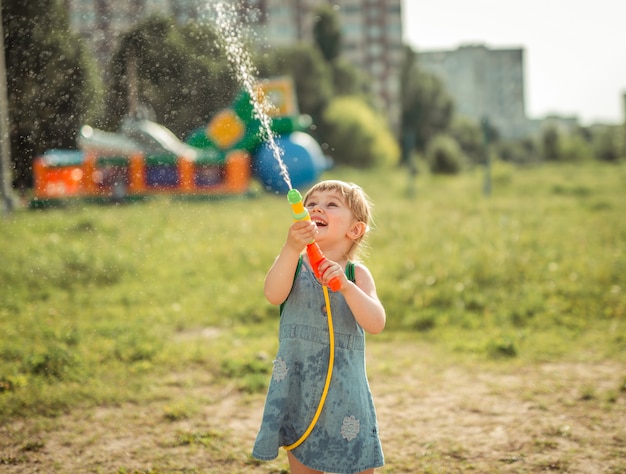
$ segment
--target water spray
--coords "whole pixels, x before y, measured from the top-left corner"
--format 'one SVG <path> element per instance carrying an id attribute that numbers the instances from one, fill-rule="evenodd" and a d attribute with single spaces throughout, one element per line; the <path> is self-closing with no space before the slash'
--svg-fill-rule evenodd
<path id="1" fill-rule="evenodd" d="M 237 25 L 232 19 L 237 17 L 237 12 L 234 6 L 223 2 L 219 2 L 216 6 L 217 22 L 219 26 L 225 52 L 233 65 L 239 80 L 249 94 L 254 116 L 261 122 L 261 128 L 279 166 L 280 173 L 289 189 L 287 198 L 293 209 L 293 216 L 295 220 L 311 220 L 308 212 L 303 206 L 301 194 L 297 190 L 293 189 L 287 168 L 282 159 L 280 150 L 272 134 L 268 109 L 270 105 L 266 99 L 255 87 L 252 73 L 253 67 L 249 56 L 243 47 Z M 315 240 L 306 245 L 308 257 L 316 277 L 320 280 L 319 265 L 326 259 Z M 329 283 L 329 288 L 334 291 L 338 291 L 341 285 L 339 278 L 335 277 Z"/>
<path id="2" fill-rule="evenodd" d="M 310 220 L 310 216 L 306 208 L 304 208 L 302 197 L 300 193 L 297 189 L 290 189 L 287 194 L 287 198 L 292 208 L 293 219 L 296 221 Z M 308 258 L 315 275 L 318 279 L 322 279 L 319 272 L 319 265 L 327 259 L 323 254 L 318 244 L 313 239 L 306 247 Z M 341 283 L 338 277 L 333 277 L 328 284 L 329 288 L 334 291 L 338 291 L 341 287 Z"/>
<path id="3" fill-rule="evenodd" d="M 218 22 L 227 55 L 234 66 L 238 78 L 250 96 L 254 114 L 261 123 L 262 129 L 280 169 L 280 174 L 289 188 L 287 196 L 291 206 L 294 220 L 310 220 L 310 216 L 303 204 L 302 197 L 299 191 L 293 188 L 287 168 L 281 157 L 282 153 L 275 140 L 271 130 L 269 117 L 267 112 L 268 102 L 262 95 L 256 93 L 251 72 L 252 66 L 249 56 L 243 48 L 235 24 L 231 19 L 236 17 L 236 11 L 233 5 L 229 5 L 224 2 L 218 2 L 216 10 Z M 336 277 L 329 282 L 328 287 L 324 285 L 323 290 L 327 313 L 329 337 L 329 363 L 324 385 L 317 409 L 308 427 L 296 442 L 283 447 L 288 451 L 294 449 L 304 442 L 313 430 L 322 412 L 329 389 L 334 367 L 335 349 L 334 329 L 328 288 L 337 292 L 341 286 L 340 278 Z M 317 243 L 313 240 L 308 244 L 306 249 L 310 264 L 316 276 L 319 280 L 319 265 L 326 259 Z"/>
<path id="4" fill-rule="evenodd" d="M 234 19 L 238 18 L 237 5 L 219 1 L 215 8 L 220 36 L 222 40 L 222 46 L 233 67 L 239 81 L 250 97 L 254 117 L 259 120 L 261 125 L 260 129 L 279 166 L 281 176 L 289 189 L 293 189 L 287 167 L 282 159 L 282 151 L 278 145 L 271 128 L 271 120 L 269 115 L 272 105 L 263 94 L 255 85 L 255 79 L 253 75 L 254 67 L 250 56 L 244 47 L 239 29 L 239 25 Z"/>

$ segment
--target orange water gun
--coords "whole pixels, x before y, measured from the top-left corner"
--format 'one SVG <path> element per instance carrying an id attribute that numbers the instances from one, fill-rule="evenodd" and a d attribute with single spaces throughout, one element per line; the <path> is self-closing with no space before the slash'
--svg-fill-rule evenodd
<path id="1" fill-rule="evenodd" d="M 302 196 L 299 191 L 295 189 L 288 190 L 287 198 L 292 208 L 293 217 L 295 221 L 310 220 L 310 216 L 306 208 L 304 208 Z M 315 275 L 319 279 L 321 279 L 319 272 L 319 265 L 326 259 L 317 243 L 313 239 L 306 247 L 308 258 Z M 333 277 L 328 284 L 328 287 L 333 291 L 338 291 L 341 287 L 341 280 L 337 277 Z"/>

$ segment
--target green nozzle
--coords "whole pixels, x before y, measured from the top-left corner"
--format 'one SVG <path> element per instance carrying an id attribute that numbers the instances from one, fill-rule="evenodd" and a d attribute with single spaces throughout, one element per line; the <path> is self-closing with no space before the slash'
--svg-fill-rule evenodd
<path id="1" fill-rule="evenodd" d="M 302 201 L 302 197 L 300 193 L 297 189 L 290 189 L 287 194 L 287 198 L 289 203 L 291 204 L 295 204 L 301 201 Z"/>

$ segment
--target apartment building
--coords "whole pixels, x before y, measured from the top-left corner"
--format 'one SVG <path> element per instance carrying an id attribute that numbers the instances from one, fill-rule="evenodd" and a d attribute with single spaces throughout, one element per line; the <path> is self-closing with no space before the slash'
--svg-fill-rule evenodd
<path id="1" fill-rule="evenodd" d="M 314 0 L 247 0 L 248 6 L 256 9 L 260 12 L 256 24 L 256 35 L 264 40 L 266 46 L 285 46 L 297 41 L 309 42 L 313 40 L 314 9 L 323 3 L 330 3 L 337 10 L 341 25 L 341 55 L 355 66 L 368 74 L 371 79 L 371 91 L 379 100 L 379 107 L 387 116 L 393 128 L 397 130 L 400 115 L 399 78 L 402 60 L 402 15 L 401 0 L 344 0 L 340 1 Z"/>
<path id="2" fill-rule="evenodd" d="M 490 49 L 484 45 L 466 45 L 453 50 L 427 51 L 418 52 L 418 67 L 431 72 L 440 77 L 454 100 L 459 114 L 479 121 L 485 118 L 498 129 L 503 138 L 516 138 L 526 136 L 529 131 L 529 122 L 526 116 L 525 106 L 524 53 L 523 48 Z"/>
<path id="3" fill-rule="evenodd" d="M 400 116 L 399 79 L 402 57 L 402 0 L 343 0 L 339 1 L 315 0 L 241 0 L 241 11 L 252 28 L 260 47 L 270 48 L 291 45 L 297 42 L 311 42 L 313 38 L 314 9 L 323 3 L 329 3 L 336 8 L 340 19 L 342 32 L 342 56 L 371 77 L 371 91 L 378 100 L 380 111 L 386 114 L 393 129 L 397 128 Z M 115 48 L 119 37 L 135 24 L 153 13 L 171 14 L 180 23 L 210 17 L 210 9 L 218 0 L 64 0 L 70 14 L 71 25 L 90 45 L 100 64 L 105 64 Z"/>

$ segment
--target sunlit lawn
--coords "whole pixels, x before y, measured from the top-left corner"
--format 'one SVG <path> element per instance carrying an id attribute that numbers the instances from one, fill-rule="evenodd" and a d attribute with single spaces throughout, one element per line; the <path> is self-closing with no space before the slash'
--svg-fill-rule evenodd
<path id="1" fill-rule="evenodd" d="M 237 381 L 237 389 L 258 394 L 265 389 L 268 366 L 254 361 L 258 352 L 273 353 L 278 310 L 265 302 L 262 293 L 262 278 L 281 246 L 291 217 L 285 197 L 259 192 L 252 197 L 202 201 L 158 198 L 141 203 L 111 206 L 76 203 L 64 209 L 20 210 L 0 222 L 0 420 L 33 413 L 52 414 L 82 406 L 141 398 L 152 380 L 193 363 L 203 364 L 219 378 Z M 567 359 L 625 359 L 626 230 L 626 166 L 570 165 L 517 169 L 499 163 L 493 168 L 493 194 L 484 197 L 481 168 L 458 177 L 417 176 L 415 197 L 407 197 L 408 178 L 398 170 L 370 173 L 337 168 L 326 175 L 361 183 L 375 204 L 375 223 L 365 261 L 376 277 L 379 295 L 388 310 L 387 338 L 400 331 L 449 353 L 482 360 L 533 361 Z M 220 329 L 222 335 L 210 345 L 184 335 Z"/>

